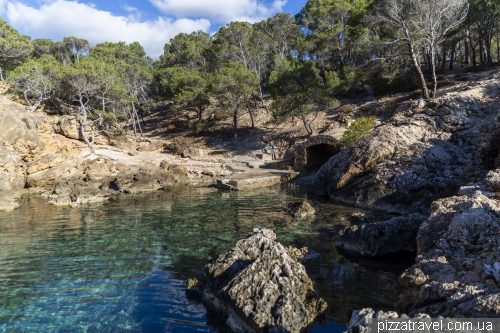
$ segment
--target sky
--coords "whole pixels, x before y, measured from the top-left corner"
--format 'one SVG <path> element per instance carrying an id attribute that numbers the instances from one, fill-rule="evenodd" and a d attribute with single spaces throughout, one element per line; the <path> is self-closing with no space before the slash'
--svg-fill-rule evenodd
<path id="1" fill-rule="evenodd" d="M 298 13 L 308 0 L 100 0 L 89 1 L 83 0 L 0 0 L 0 16 L 21 33 L 37 38 L 49 38 L 55 41 L 71 36 L 87 39 L 91 45 L 107 41 L 112 42 L 124 41 L 128 43 L 139 41 L 150 57 L 157 59 L 163 52 L 163 45 L 180 32 L 189 33 L 200 29 L 211 34 L 230 21 L 241 21 L 256 22 L 267 18 L 279 12 L 288 12 L 294 15 Z"/>

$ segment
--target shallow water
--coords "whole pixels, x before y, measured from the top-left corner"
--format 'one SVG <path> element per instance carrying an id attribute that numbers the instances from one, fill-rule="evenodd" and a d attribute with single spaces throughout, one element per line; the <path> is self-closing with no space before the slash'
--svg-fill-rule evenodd
<path id="1" fill-rule="evenodd" d="M 324 199 L 308 194 L 306 186 L 295 184 L 288 184 L 243 192 L 225 192 L 210 188 L 181 188 L 135 196 L 121 196 L 108 203 L 77 208 L 55 207 L 40 199 L 27 198 L 19 209 L 11 213 L 0 213 L 0 332 L 209 332 L 217 319 L 208 314 L 202 303 L 186 299 L 185 280 L 201 273 L 206 262 L 229 249 L 255 227 L 273 228 L 281 244 L 299 247 L 307 245 L 321 254 L 321 258 L 305 264 L 318 292 L 329 304 L 326 314 L 325 328 L 319 324 L 309 332 L 343 332 L 352 310 L 370 306 L 380 309 L 393 309 L 397 290 L 397 276 L 409 264 L 409 260 L 369 260 L 354 256 L 338 254 L 332 240 L 340 224 L 361 223 L 360 218 L 351 215 L 359 210 L 327 203 Z M 317 210 L 316 216 L 309 220 L 295 220 L 280 211 L 284 203 L 297 198 L 307 198 Z M 370 212 L 370 221 L 375 221 L 383 217 Z"/>

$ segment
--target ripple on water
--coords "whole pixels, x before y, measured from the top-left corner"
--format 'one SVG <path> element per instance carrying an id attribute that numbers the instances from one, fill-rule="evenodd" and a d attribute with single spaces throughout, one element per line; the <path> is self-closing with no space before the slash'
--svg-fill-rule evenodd
<path id="1" fill-rule="evenodd" d="M 390 310 L 395 300 L 397 274 L 403 270 L 407 262 L 377 262 L 360 259 L 347 259 L 338 253 L 332 241 L 336 225 L 360 222 L 352 217 L 353 208 L 332 205 L 317 197 L 308 194 L 305 188 L 293 183 L 244 192 L 224 192 L 209 188 L 180 188 L 143 195 L 119 197 L 110 202 L 98 205 L 75 208 L 55 207 L 40 199 L 33 198 L 25 199 L 20 209 L 10 213 L 0 213 L 0 332 L 207 332 L 211 330 L 203 303 L 186 299 L 184 280 L 202 272 L 205 263 L 226 251 L 256 226 L 274 229 L 283 245 L 308 246 L 321 253 L 322 258 L 305 264 L 316 289 L 328 302 L 326 327 L 316 326 L 311 332 L 342 332 L 352 310 L 366 305 Z M 308 198 L 319 213 L 311 221 L 294 220 L 280 211 L 284 203 L 297 198 Z"/>

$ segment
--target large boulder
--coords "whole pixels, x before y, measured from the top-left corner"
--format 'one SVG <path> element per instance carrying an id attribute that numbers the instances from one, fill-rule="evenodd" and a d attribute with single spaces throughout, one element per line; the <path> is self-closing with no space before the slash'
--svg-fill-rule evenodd
<path id="1" fill-rule="evenodd" d="M 0 98 L 0 145 L 20 156 L 22 160 L 29 162 L 35 159 L 43 152 L 44 144 L 40 139 L 36 131 L 36 126 L 37 119 L 33 114 L 28 112 L 21 106 L 4 98 Z"/>
<path id="2" fill-rule="evenodd" d="M 489 168 L 493 168 L 494 160 L 499 150 L 496 111 L 500 106 L 500 101 L 494 100 L 487 102 L 454 96 L 446 100 L 437 100 L 424 103 L 423 109 L 410 103 L 397 113 L 389 122 L 377 127 L 351 147 L 334 156 L 320 169 L 315 178 L 313 187 L 319 194 L 329 195 L 332 200 L 367 208 L 372 208 L 402 214 L 417 212 L 428 212 L 431 203 L 435 200 L 454 195 L 463 183 L 482 181 Z"/>
<path id="3" fill-rule="evenodd" d="M 339 236 L 335 242 L 336 245 L 349 250 L 357 252 L 365 256 L 380 256 L 391 253 L 405 252 L 416 252 L 417 248 L 416 236 L 420 226 L 426 217 L 420 214 L 411 214 L 406 216 L 401 216 L 392 218 L 386 221 L 374 223 L 365 223 L 344 228 L 340 231 Z"/>
<path id="4" fill-rule="evenodd" d="M 276 241 L 276 236 L 271 230 L 261 229 L 255 229 L 246 238 L 237 242 L 234 248 L 207 265 L 204 276 L 198 284 L 198 289 L 203 295 L 204 300 L 228 316 L 227 324 L 237 332 L 283 332 L 297 333 L 302 332 L 307 327 L 314 324 L 318 315 L 326 309 L 326 303 L 315 294 L 312 283 L 306 272 L 304 266 L 291 256 L 288 250 Z"/>
<path id="5" fill-rule="evenodd" d="M 292 202 L 288 202 L 288 203 L 284 205 L 283 209 L 285 213 L 294 217 L 303 218 L 312 217 L 315 213 L 315 211 L 313 207 L 305 200 L 300 200 L 302 201 Z"/>
<path id="6" fill-rule="evenodd" d="M 426 212 L 432 201 L 445 196 L 451 196 L 461 186 L 460 178 L 466 165 L 471 162 L 472 157 L 462 149 L 438 137 L 439 131 L 433 126 L 434 120 L 421 115 L 421 119 L 395 121 L 375 129 L 352 147 L 331 158 L 317 173 L 313 186 L 316 192 L 330 196 L 333 200 L 366 208 L 372 208 L 397 213 Z"/>
<path id="7" fill-rule="evenodd" d="M 415 264 L 404 272 L 399 281 L 404 290 L 399 297 L 399 307 L 410 314 L 425 312 L 432 316 L 459 317 L 500 317 L 500 254 L 498 250 L 500 246 L 500 203 L 496 198 L 496 193 L 481 186 L 464 187 L 456 196 L 439 200 L 432 204 L 430 217 L 422 223 L 417 235 L 418 255 Z"/>

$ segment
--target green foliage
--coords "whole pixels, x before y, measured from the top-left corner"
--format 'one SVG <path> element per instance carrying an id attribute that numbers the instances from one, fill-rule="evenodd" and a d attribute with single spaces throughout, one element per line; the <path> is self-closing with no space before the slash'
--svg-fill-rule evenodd
<path id="1" fill-rule="evenodd" d="M 210 36 L 206 33 L 202 31 L 198 31 L 190 34 L 181 33 L 170 40 L 171 41 L 164 46 L 164 54 L 160 56 L 160 58 L 158 66 L 164 68 L 176 66 L 189 68 L 195 70 L 199 70 L 203 71 L 207 69 L 208 65 L 209 51 L 211 44 Z"/>
<path id="2" fill-rule="evenodd" d="M 20 64 L 25 60 L 26 60 L 31 53 L 33 48 L 29 37 L 21 34 L 9 25 L 8 25 L 6 21 L 0 18 L 0 80 L 3 80 L 4 73 L 9 70 Z"/>
<path id="3" fill-rule="evenodd" d="M 252 93 L 258 89 L 259 84 L 259 80 L 257 76 L 246 68 L 243 64 L 229 62 L 223 67 L 215 78 L 215 95 L 219 102 L 225 109 L 231 113 L 236 113 L 241 105 L 245 103 Z"/>
<path id="4" fill-rule="evenodd" d="M 270 75 L 268 86 L 274 101 L 272 107 L 274 117 L 278 122 L 292 116 L 301 117 L 309 134 L 312 135 L 312 130 L 305 121 L 305 117 L 312 112 L 331 108 L 339 102 L 332 95 L 332 88 L 339 83 L 337 76 L 331 72 L 327 74 L 326 84 L 321 77 L 319 70 L 306 63 L 293 63 L 288 61 L 278 54 L 274 59 L 274 68 Z"/>
<path id="5" fill-rule="evenodd" d="M 54 57 L 47 55 L 42 55 L 40 58 L 31 60 L 18 67 L 10 73 L 8 81 L 11 86 L 11 90 L 22 94 L 30 107 L 31 111 L 35 111 L 42 101 L 52 98 L 59 86 L 58 76 L 61 71 L 60 65 Z"/>
<path id="6" fill-rule="evenodd" d="M 340 141 L 344 149 L 345 148 L 350 147 L 360 140 L 363 136 L 369 133 L 373 128 L 375 124 L 374 118 L 370 117 L 362 117 L 353 121 L 351 125 L 346 127 L 346 131 L 342 136 Z"/>
<path id="7" fill-rule="evenodd" d="M 213 93 L 213 75 L 208 73 L 200 72 L 194 69 L 182 67 L 172 67 L 162 70 L 157 70 L 156 75 L 157 81 L 159 78 L 159 87 L 163 91 L 165 96 L 172 98 L 173 102 L 173 110 L 179 110 L 189 108 L 196 109 L 199 120 L 201 120 L 203 111 L 210 105 L 210 98 Z"/>
<path id="8" fill-rule="evenodd" d="M 273 55 L 279 54 L 280 55 L 287 58 L 291 56 L 291 50 L 295 38 L 301 34 L 299 26 L 295 22 L 294 17 L 288 13 L 279 13 L 272 17 L 271 17 L 266 20 L 256 24 L 255 27 L 269 36 Z"/>
<path id="9" fill-rule="evenodd" d="M 34 39 L 32 43 L 34 48 L 33 52 L 33 56 L 37 58 L 41 57 L 43 55 L 50 55 L 52 49 L 54 45 L 54 42 L 50 39 L 43 38 L 41 39 Z"/>
<path id="10" fill-rule="evenodd" d="M 357 49 L 358 44 L 363 42 L 364 36 L 368 34 L 368 30 L 363 24 L 365 16 L 371 1 L 366 0 L 308 0 L 306 4 L 301 11 L 296 17 L 300 26 L 307 31 L 306 37 L 301 42 L 302 55 L 311 57 L 320 69 L 332 69 L 343 68 L 349 59 L 356 55 L 352 51 Z"/>
<path id="11" fill-rule="evenodd" d="M 215 119 L 210 121 L 200 121 L 193 123 L 189 123 L 188 126 L 191 129 L 195 131 L 201 131 L 208 128 L 213 127 L 216 123 Z"/>

